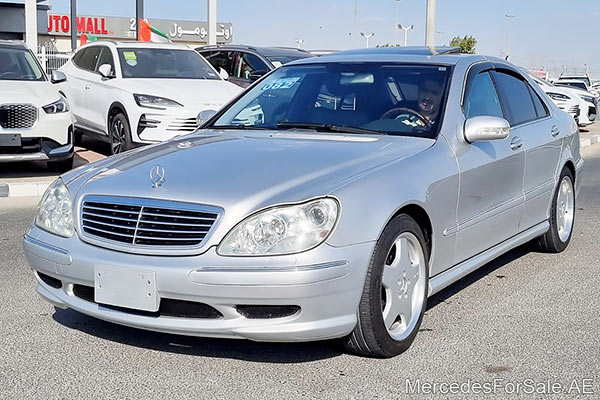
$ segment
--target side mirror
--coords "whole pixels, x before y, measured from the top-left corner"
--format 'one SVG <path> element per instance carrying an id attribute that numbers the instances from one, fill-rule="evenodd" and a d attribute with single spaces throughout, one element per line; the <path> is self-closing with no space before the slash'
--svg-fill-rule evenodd
<path id="1" fill-rule="evenodd" d="M 227 80 L 229 79 L 229 74 L 224 68 L 220 67 L 219 70 L 219 75 L 220 75 L 222 79 Z"/>
<path id="2" fill-rule="evenodd" d="M 211 109 L 207 109 L 209 110 L 204 110 L 199 113 L 197 117 L 197 125 L 200 126 L 209 119 L 216 114 L 216 111 Z"/>
<path id="3" fill-rule="evenodd" d="M 268 72 L 263 70 L 259 70 L 251 73 L 250 72 L 249 79 L 252 83 L 253 82 L 259 79 L 267 73 Z"/>
<path id="4" fill-rule="evenodd" d="M 103 78 L 108 78 L 106 79 L 114 78 L 113 71 L 112 73 L 112 68 L 110 64 L 102 64 L 98 69 L 98 71 Z"/>
<path id="5" fill-rule="evenodd" d="M 51 83 L 55 84 L 63 82 L 65 82 L 67 79 L 66 75 L 63 72 L 56 70 L 51 72 Z"/>
<path id="6" fill-rule="evenodd" d="M 487 116 L 476 116 L 478 117 L 473 117 L 466 120 L 464 128 L 464 137 L 467 142 L 472 143 L 477 141 L 500 140 L 506 139 L 509 135 L 510 131 L 510 125 L 508 121 L 502 118 Z"/>

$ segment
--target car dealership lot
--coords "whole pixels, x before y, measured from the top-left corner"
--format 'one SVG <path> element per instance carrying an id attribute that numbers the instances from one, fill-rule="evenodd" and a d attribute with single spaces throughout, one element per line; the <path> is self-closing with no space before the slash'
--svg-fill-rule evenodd
<path id="1" fill-rule="evenodd" d="M 583 150 L 586 168 L 573 240 L 565 252 L 558 255 L 539 254 L 522 247 L 512 251 L 431 298 L 421 331 L 411 349 L 396 358 L 384 360 L 369 359 L 343 354 L 329 342 L 301 344 L 266 344 L 243 341 L 193 338 L 148 332 L 106 323 L 69 310 L 57 310 L 37 296 L 34 290 L 34 278 L 23 256 L 20 238 L 33 217 L 37 199 L 0 199 L 0 288 L 0 398 L 219 398 L 237 396 L 248 398 L 404 398 L 407 380 L 436 383 L 490 382 L 496 379 L 516 383 L 531 379 L 535 382 L 556 382 L 569 387 L 576 378 L 580 386 L 593 380 L 594 398 L 600 391 L 600 375 L 597 362 L 600 356 L 597 333 L 600 322 L 597 288 L 600 283 L 596 268 L 600 261 L 597 241 L 600 223 L 600 177 L 593 172 L 600 170 L 600 146 L 589 146 Z M 512 397 L 499 390 L 497 398 Z M 473 398 L 478 396 L 456 395 L 450 398 Z"/>

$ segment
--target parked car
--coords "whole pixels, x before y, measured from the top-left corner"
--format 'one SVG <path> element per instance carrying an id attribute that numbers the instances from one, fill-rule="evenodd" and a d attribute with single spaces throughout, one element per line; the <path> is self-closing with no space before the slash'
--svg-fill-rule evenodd
<path id="1" fill-rule="evenodd" d="M 38 292 L 51 303 L 122 325 L 178 334 L 272 341 L 305 341 L 339 338 L 351 352 L 387 358 L 407 350 L 419 330 L 429 297 L 515 246 L 531 241 L 543 252 L 563 252 L 571 239 L 583 164 L 577 127 L 573 119 L 548 99 L 537 85 L 506 60 L 475 55 L 446 54 L 446 48 L 389 48 L 342 52 L 329 56 L 301 60 L 278 68 L 208 120 L 199 132 L 94 163 L 55 181 L 43 197 L 35 220 L 24 238 L 25 251 L 36 277 Z M 254 108 L 261 108 L 264 119 L 243 117 Z"/>
<path id="2" fill-rule="evenodd" d="M 64 171 L 71 169 L 73 164 L 73 133 L 72 118 L 69 103 L 54 84 L 65 81 L 65 76 L 61 72 L 53 73 L 49 80 L 34 54 L 21 42 L 0 40 L 0 163 L 19 161 L 47 161 L 49 169 Z"/>
<path id="3" fill-rule="evenodd" d="M 195 49 L 208 60 L 213 66 L 217 70 L 223 69 L 229 76 L 229 81 L 245 88 L 268 72 L 290 62 L 300 59 L 312 57 L 313 55 L 304 50 L 291 48 L 273 47 L 258 47 L 239 45 L 221 45 L 217 46 L 202 46 Z"/>
<path id="4" fill-rule="evenodd" d="M 561 110 L 566 112 L 573 117 L 577 124 L 583 126 L 591 124 L 593 121 L 589 121 L 589 105 L 583 104 L 584 111 L 586 111 L 581 123 L 580 120 L 580 113 L 581 115 L 580 103 L 584 103 L 586 102 L 578 96 L 571 93 L 568 90 L 554 85 L 536 77 L 530 75 L 530 79 L 537 83 L 541 88 Z"/>
<path id="5" fill-rule="evenodd" d="M 166 43 L 150 43 L 106 41 L 96 41 L 79 49 L 72 58 L 60 70 L 70 78 L 63 89 L 72 104 L 76 130 L 80 133 L 95 135 L 110 143 L 112 155 L 127 150 L 138 144 L 156 143 L 184 134 L 192 132 L 198 127 L 198 114 L 204 110 L 217 110 L 241 91 L 237 86 L 225 81 L 206 61 L 192 49 L 185 46 Z"/>
<path id="6" fill-rule="evenodd" d="M 563 83 L 572 84 L 569 86 L 577 86 L 581 89 L 586 90 L 593 94 L 597 101 L 600 101 L 600 86 L 586 74 L 580 75 L 571 75 L 561 74 L 561 76 L 557 79 L 556 83 Z M 585 87 L 582 87 L 580 83 L 574 82 L 575 81 L 581 81 L 585 83 Z"/>
<path id="7" fill-rule="evenodd" d="M 598 104 L 597 100 L 592 93 L 582 89 L 568 85 L 555 84 L 555 87 L 559 87 L 571 94 L 578 96 L 581 100 L 580 105 L 580 113 L 579 126 L 586 126 L 592 123 L 596 120 L 597 116 Z"/>
<path id="8" fill-rule="evenodd" d="M 558 86 L 573 88 L 587 92 L 588 96 L 594 97 L 594 103 L 597 108 L 598 101 L 600 101 L 600 93 L 596 90 L 592 88 L 592 86 L 587 84 L 585 80 L 569 79 L 560 79 L 560 78 L 553 83 Z"/>

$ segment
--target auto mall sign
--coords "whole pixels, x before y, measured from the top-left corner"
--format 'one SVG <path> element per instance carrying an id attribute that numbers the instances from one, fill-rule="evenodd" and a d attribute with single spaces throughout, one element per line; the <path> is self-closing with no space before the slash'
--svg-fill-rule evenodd
<path id="1" fill-rule="evenodd" d="M 136 32 L 136 18 L 92 16 L 78 16 L 76 19 L 77 32 L 81 34 L 89 34 L 101 37 L 117 39 L 134 39 Z M 208 24 L 204 21 L 179 21 L 155 19 L 149 19 L 149 23 L 167 34 L 171 40 L 175 41 L 198 42 L 205 42 L 207 38 Z M 48 14 L 48 35 L 66 36 L 70 35 L 72 23 L 69 15 L 61 14 Z M 218 43 L 230 43 L 232 39 L 233 33 L 232 24 L 217 22 L 217 39 Z"/>

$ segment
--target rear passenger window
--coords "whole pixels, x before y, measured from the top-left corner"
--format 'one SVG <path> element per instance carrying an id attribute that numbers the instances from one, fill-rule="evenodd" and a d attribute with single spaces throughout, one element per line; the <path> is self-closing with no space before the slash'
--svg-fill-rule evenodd
<path id="1" fill-rule="evenodd" d="M 535 120 L 538 118 L 535 106 L 530 93 L 530 89 L 527 83 L 511 75 L 504 73 L 494 71 L 494 77 L 499 90 L 502 101 L 507 114 L 507 118 L 511 126 L 519 125 L 526 122 Z"/>
<path id="2" fill-rule="evenodd" d="M 543 103 L 538 94 L 529 86 L 531 85 L 527 85 L 531 95 L 533 101 L 537 116 L 537 118 L 543 118 L 549 115 L 549 113 L 546 107 Z"/>
<path id="3" fill-rule="evenodd" d="M 468 118 L 479 116 L 492 116 L 502 118 L 504 118 L 501 105 L 494 85 L 488 72 L 482 72 L 475 77 L 471 86 L 470 90 L 465 99 L 464 105 L 465 115 Z"/>

